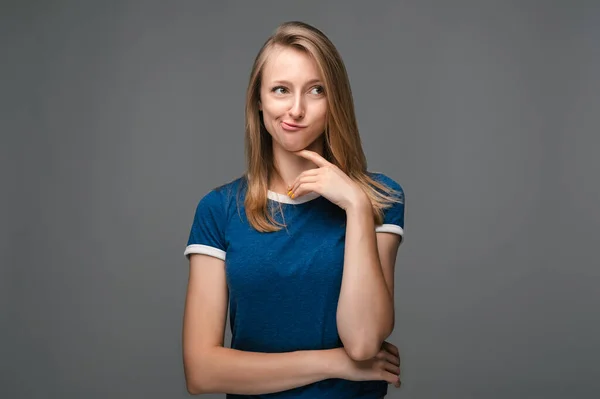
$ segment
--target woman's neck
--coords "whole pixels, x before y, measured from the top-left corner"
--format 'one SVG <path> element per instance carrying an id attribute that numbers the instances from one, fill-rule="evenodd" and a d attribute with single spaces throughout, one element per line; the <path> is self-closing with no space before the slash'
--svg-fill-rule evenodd
<path id="1" fill-rule="evenodd" d="M 276 168 L 269 182 L 269 190 L 279 193 L 287 193 L 288 185 L 293 184 L 297 176 L 306 170 L 318 168 L 314 163 L 292 152 L 287 151 L 274 144 L 273 151 L 274 161 Z M 323 155 L 323 146 L 321 141 L 318 140 L 305 149 L 319 153 L 318 154 Z"/>

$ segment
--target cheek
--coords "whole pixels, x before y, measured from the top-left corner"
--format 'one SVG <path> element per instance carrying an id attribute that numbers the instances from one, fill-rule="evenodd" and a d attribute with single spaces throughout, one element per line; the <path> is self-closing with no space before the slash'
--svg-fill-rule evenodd
<path id="1" fill-rule="evenodd" d="M 282 102 L 270 101 L 266 101 L 262 106 L 263 112 L 263 116 L 267 119 L 274 119 L 278 117 L 285 112 L 285 106 Z"/>
<path id="2" fill-rule="evenodd" d="M 262 117 L 264 125 L 268 133 L 273 136 L 277 130 L 277 122 L 280 117 L 281 112 L 278 109 L 277 105 L 272 102 L 267 101 L 262 103 Z"/>
<path id="3" fill-rule="evenodd" d="M 327 107 L 326 103 L 321 103 L 323 104 L 315 104 L 315 106 L 313 109 L 313 113 L 315 121 L 315 123 L 325 123 L 327 118 Z"/>

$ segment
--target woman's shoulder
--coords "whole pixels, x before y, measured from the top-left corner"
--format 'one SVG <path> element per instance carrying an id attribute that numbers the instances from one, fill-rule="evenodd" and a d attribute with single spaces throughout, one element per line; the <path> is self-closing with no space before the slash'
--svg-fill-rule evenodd
<path id="1" fill-rule="evenodd" d="M 245 176 L 240 176 L 228 182 L 215 187 L 212 191 L 226 197 L 230 197 L 232 195 L 236 195 L 242 191 L 246 189 L 247 180 Z"/>
<path id="2" fill-rule="evenodd" d="M 246 184 L 246 180 L 244 176 L 242 176 L 212 188 L 201 197 L 198 205 L 212 207 L 220 207 L 224 209 L 228 209 L 230 204 L 238 200 L 244 195 Z"/>
<path id="3" fill-rule="evenodd" d="M 367 171 L 367 175 L 376 182 L 382 184 L 395 191 L 402 193 L 404 192 L 402 185 L 397 181 L 393 178 L 388 175 L 381 172 L 377 172 Z"/>

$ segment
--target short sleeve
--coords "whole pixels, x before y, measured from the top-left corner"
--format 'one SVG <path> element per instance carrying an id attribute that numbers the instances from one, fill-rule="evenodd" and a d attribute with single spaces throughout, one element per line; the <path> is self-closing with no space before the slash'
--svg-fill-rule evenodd
<path id="1" fill-rule="evenodd" d="M 226 248 L 224 232 L 227 219 L 225 211 L 225 207 L 221 196 L 218 191 L 212 190 L 201 199 L 197 205 L 187 245 L 184 254 L 188 259 L 191 254 L 203 254 L 215 257 L 224 260 L 226 256 Z"/>
<path id="2" fill-rule="evenodd" d="M 404 226 L 405 204 L 405 197 L 403 188 L 394 180 L 382 174 L 378 174 L 376 178 L 379 182 L 394 190 L 394 196 L 399 202 L 392 203 L 391 206 L 383 210 L 383 224 L 376 226 L 376 232 L 383 232 L 397 234 L 404 238 Z"/>

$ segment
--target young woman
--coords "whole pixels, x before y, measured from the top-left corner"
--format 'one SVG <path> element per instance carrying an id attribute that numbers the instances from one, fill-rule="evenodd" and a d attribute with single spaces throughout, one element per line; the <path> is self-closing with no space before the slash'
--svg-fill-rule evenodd
<path id="1" fill-rule="evenodd" d="M 243 176 L 209 192 L 198 202 L 185 254 L 191 263 L 183 326 L 183 355 L 186 381 L 189 393 L 228 393 L 227 398 L 383 398 L 389 384 L 399 385 L 400 363 L 397 347 L 385 341 L 394 328 L 394 266 L 404 227 L 404 194 L 400 185 L 384 174 L 368 172 L 357 127 L 349 82 L 344 65 L 335 47 L 322 32 L 302 22 L 288 22 L 279 26 L 258 53 L 251 73 L 246 102 L 246 139 L 247 171 Z M 231 348 L 224 348 L 224 332 L 229 304 L 232 335 Z"/>

